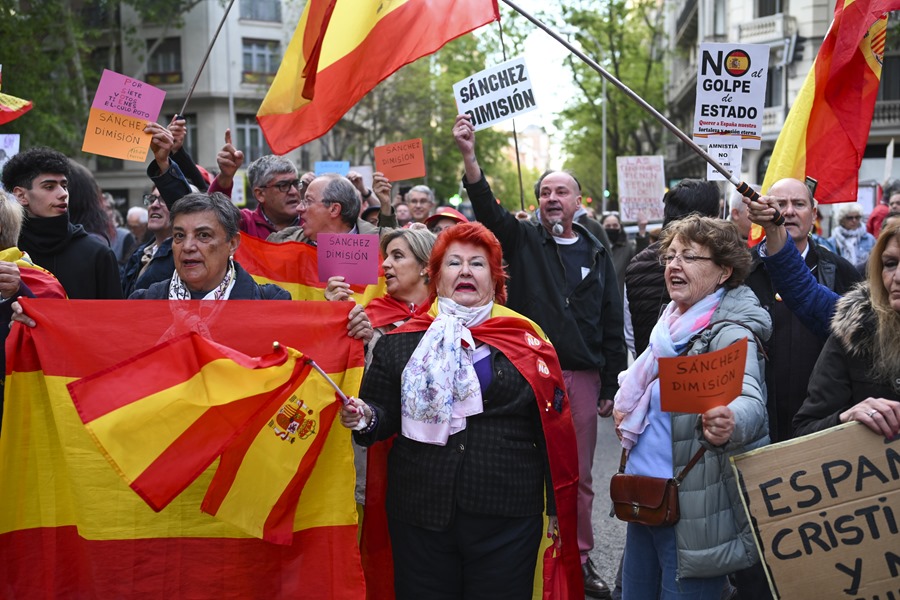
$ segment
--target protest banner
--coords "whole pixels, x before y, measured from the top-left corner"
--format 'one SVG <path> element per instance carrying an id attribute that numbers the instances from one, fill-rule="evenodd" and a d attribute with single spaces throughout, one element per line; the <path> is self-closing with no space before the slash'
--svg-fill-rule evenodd
<path id="1" fill-rule="evenodd" d="M 732 458 L 744 505 L 756 528 L 758 546 L 775 597 L 787 599 L 805 598 L 886 600 L 900 597 L 900 522 L 900 436 L 887 440 L 856 421 L 828 430 L 762 448 Z"/>
<path id="2" fill-rule="evenodd" d="M 320 176 L 324 174 L 333 173 L 346 177 L 348 174 L 350 169 L 350 165 L 349 161 L 317 161 L 314 165 L 314 171 L 316 176 Z"/>
<path id="3" fill-rule="evenodd" d="M 317 237 L 319 280 L 324 283 L 332 276 L 343 276 L 346 283 L 367 285 L 377 283 L 380 260 L 378 234 L 333 234 L 321 233 Z"/>
<path id="4" fill-rule="evenodd" d="M 0 134 L 0 172 L 2 172 L 3 168 L 8 161 L 19 152 L 20 144 L 20 134 Z M 4 189 L 1 182 L 0 184 L 0 190 Z"/>
<path id="5" fill-rule="evenodd" d="M 665 192 L 664 162 L 662 156 L 618 156 L 617 161 L 617 167 L 620 215 L 621 221 L 637 221 L 641 214 L 650 221 L 661 221 L 663 217 L 663 206 L 662 199 Z"/>
<path id="6" fill-rule="evenodd" d="M 691 356 L 681 356 L 659 359 L 659 374 L 661 407 L 663 411 L 702 414 L 714 407 L 726 405 L 736 398 L 741 392 L 748 345 L 746 337 L 717 351 Z"/>
<path id="7" fill-rule="evenodd" d="M 736 44 L 702 43 L 700 47 L 693 138 L 699 143 L 704 143 L 709 136 L 734 135 L 743 148 L 759 149 L 762 132 L 762 122 L 770 47 L 762 44 Z"/>
<path id="8" fill-rule="evenodd" d="M 157 121 L 165 96 L 165 91 L 141 81 L 104 69 L 91 108 L 82 151 L 120 159 L 141 162 L 146 160 L 151 135 L 143 131 L 148 122 Z"/>
<path id="9" fill-rule="evenodd" d="M 731 172 L 739 174 L 741 172 L 742 156 L 742 148 L 740 144 L 740 138 L 737 136 L 716 136 L 708 138 L 708 152 L 717 162 Z M 727 180 L 717 169 L 713 168 L 711 164 L 707 163 L 707 181 L 721 180 L 725 181 Z"/>
<path id="10" fill-rule="evenodd" d="M 537 108 L 536 102 L 524 58 L 518 57 L 482 71 L 454 84 L 453 89 L 459 113 L 469 115 L 476 132 L 498 123 L 531 112 Z"/>
<path id="11" fill-rule="evenodd" d="M 375 163 L 376 170 L 381 171 L 390 181 L 401 181 L 425 176 L 426 172 L 422 140 L 418 138 L 375 147 L 374 149 Z"/>

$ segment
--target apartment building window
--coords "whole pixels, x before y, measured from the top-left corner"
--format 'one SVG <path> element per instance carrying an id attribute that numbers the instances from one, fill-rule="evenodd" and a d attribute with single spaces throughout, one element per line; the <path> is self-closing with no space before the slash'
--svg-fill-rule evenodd
<path id="1" fill-rule="evenodd" d="M 147 68 L 146 81 L 154 85 L 182 83 L 181 42 L 179 37 L 167 38 L 157 46 L 147 61 Z M 156 40 L 147 40 L 147 49 L 149 53 Z"/>
<path id="2" fill-rule="evenodd" d="M 764 103 L 764 108 L 782 106 L 784 102 L 784 66 L 770 65 L 767 74 L 767 82 Z"/>
<path id="3" fill-rule="evenodd" d="M 727 12 L 726 0 L 715 0 L 713 6 L 713 34 L 716 36 L 727 36 L 726 12 Z"/>
<path id="4" fill-rule="evenodd" d="M 756 0 L 756 16 L 757 18 L 775 15 L 784 12 L 785 8 L 784 5 L 786 0 Z"/>
<path id="5" fill-rule="evenodd" d="M 900 54 L 896 55 L 885 55 L 883 64 L 881 80 L 878 93 L 877 100 L 882 101 L 900 101 Z"/>
<path id="6" fill-rule="evenodd" d="M 265 141 L 264 137 L 254 115 L 242 114 L 236 115 L 236 138 L 237 148 L 241 150 L 244 154 L 244 164 L 248 164 L 254 160 L 271 152 Z"/>
<path id="7" fill-rule="evenodd" d="M 281 22 L 281 0 L 241 0 L 240 7 L 240 19 L 274 22 Z"/>
<path id="8" fill-rule="evenodd" d="M 243 39 L 243 64 L 242 83 L 271 83 L 277 70 L 281 60 L 280 45 L 278 41 L 265 40 Z"/>

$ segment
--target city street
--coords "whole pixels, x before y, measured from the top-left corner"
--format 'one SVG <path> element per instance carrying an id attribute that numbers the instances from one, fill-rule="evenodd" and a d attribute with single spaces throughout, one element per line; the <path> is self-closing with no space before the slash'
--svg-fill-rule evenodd
<path id="1" fill-rule="evenodd" d="M 593 469 L 593 487 L 595 494 L 593 509 L 594 543 L 592 558 L 602 576 L 612 589 L 619 561 L 624 547 L 626 524 L 610 516 L 611 504 L 609 497 L 609 480 L 618 468 L 622 448 L 614 432 L 612 417 L 599 419 L 598 440 Z"/>

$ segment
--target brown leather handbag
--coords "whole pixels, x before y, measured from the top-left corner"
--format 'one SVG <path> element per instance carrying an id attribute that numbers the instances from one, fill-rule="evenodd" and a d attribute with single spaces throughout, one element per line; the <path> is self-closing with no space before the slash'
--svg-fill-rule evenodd
<path id="1" fill-rule="evenodd" d="M 623 449 L 618 472 L 613 475 L 610 484 L 610 495 L 614 505 L 614 511 L 617 518 L 623 521 L 653 526 L 670 526 L 676 524 L 680 517 L 678 498 L 678 489 L 685 476 L 705 452 L 705 448 L 701 447 L 682 471 L 676 477 L 668 479 L 629 474 L 624 473 L 627 456 L 627 452 Z"/>

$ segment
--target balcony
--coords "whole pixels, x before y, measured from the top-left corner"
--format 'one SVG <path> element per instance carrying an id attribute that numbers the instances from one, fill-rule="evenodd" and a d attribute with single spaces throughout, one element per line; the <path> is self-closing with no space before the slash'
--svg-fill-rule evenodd
<path id="1" fill-rule="evenodd" d="M 900 100 L 892 100 L 888 101 L 876 101 L 872 122 L 872 130 L 891 130 L 895 131 L 900 130 Z"/>
<path id="2" fill-rule="evenodd" d="M 694 60 L 674 60 L 671 66 L 668 85 L 668 96 L 670 105 L 680 104 L 684 97 L 688 95 L 692 97 L 697 85 L 697 76 L 698 66 L 695 57 L 690 57 Z"/>
<path id="3" fill-rule="evenodd" d="M 695 41 L 697 28 L 697 0 L 685 0 L 679 12 L 676 20 L 675 37 L 676 42 L 687 36 L 689 41 Z"/>
<path id="4" fill-rule="evenodd" d="M 797 31 L 796 18 L 782 13 L 755 19 L 738 26 L 738 43 L 769 43 L 781 40 L 792 35 Z"/>
<path id="5" fill-rule="evenodd" d="M 785 118 L 783 106 L 765 107 L 763 111 L 762 130 L 762 136 L 764 140 L 773 140 L 777 138 L 783 127 Z"/>

